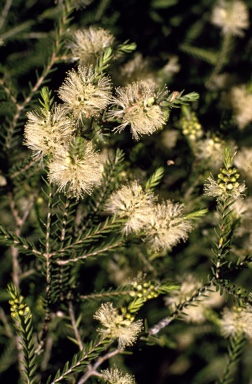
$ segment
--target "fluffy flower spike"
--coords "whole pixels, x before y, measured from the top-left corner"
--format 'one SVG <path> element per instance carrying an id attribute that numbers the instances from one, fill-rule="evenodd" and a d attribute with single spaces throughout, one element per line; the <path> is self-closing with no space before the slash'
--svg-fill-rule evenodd
<path id="1" fill-rule="evenodd" d="M 128 346 L 132 346 L 135 342 L 138 334 L 142 328 L 142 321 L 140 320 L 134 322 L 124 316 L 119 314 L 117 310 L 113 307 L 112 303 L 106 303 L 101 305 L 101 306 L 95 314 L 94 318 L 102 323 L 103 328 L 98 329 L 98 332 L 102 335 L 110 337 L 115 340 L 118 339 L 118 345 L 120 349 L 122 349 Z"/>
<path id="2" fill-rule="evenodd" d="M 82 66 L 90 64 L 95 65 L 97 60 L 105 49 L 112 46 L 114 42 L 114 36 L 110 34 L 110 32 L 102 28 L 94 28 L 92 26 L 86 29 L 77 30 L 74 34 L 72 39 L 68 45 L 72 53 L 74 60 L 78 60 Z"/>
<path id="3" fill-rule="evenodd" d="M 92 141 L 86 141 L 81 138 L 74 138 L 66 149 L 62 147 L 49 164 L 49 181 L 58 185 L 58 191 L 62 191 L 73 197 L 80 198 L 86 193 L 91 194 L 94 188 L 98 186 L 101 181 L 103 168 L 102 165 L 102 157 L 99 153 L 94 151 Z"/>
<path id="4" fill-rule="evenodd" d="M 104 75 L 98 74 L 95 71 L 92 66 L 84 67 L 79 66 L 77 71 L 73 70 L 69 71 L 65 80 L 58 92 L 59 96 L 64 103 L 64 107 L 67 112 L 73 115 L 75 119 L 81 122 L 83 119 L 96 116 L 103 111 L 111 100 L 111 89 L 112 87 L 110 79 Z"/>
<path id="5" fill-rule="evenodd" d="M 34 151 L 36 156 L 41 156 L 53 155 L 58 152 L 63 143 L 65 144 L 69 142 L 75 129 L 75 127 L 71 119 L 67 116 L 66 112 L 61 105 L 55 106 L 50 111 L 42 108 L 36 111 L 28 112 L 27 114 L 28 120 L 25 126 L 24 135 L 24 144 Z"/>
<path id="6" fill-rule="evenodd" d="M 221 28 L 224 35 L 231 34 L 238 36 L 243 36 L 244 30 L 249 28 L 249 12 L 247 7 L 245 3 L 239 0 L 228 1 L 226 0 L 220 0 L 216 6 L 214 7 L 211 20 L 213 24 Z"/>
<path id="7" fill-rule="evenodd" d="M 135 381 L 133 376 L 127 373 L 125 374 L 116 368 L 112 368 L 114 369 L 108 369 L 101 371 L 103 380 L 110 384 L 135 384 Z"/>
<path id="8" fill-rule="evenodd" d="M 105 206 L 105 210 L 109 213 L 118 215 L 122 217 L 127 217 L 128 219 L 122 231 L 127 235 L 133 232 L 139 232 L 145 225 L 149 220 L 153 210 L 153 206 L 155 199 L 153 194 L 149 191 L 144 192 L 141 186 L 135 181 L 127 185 L 123 186 L 122 188 L 112 194 Z"/>
<path id="9" fill-rule="evenodd" d="M 116 90 L 117 96 L 113 101 L 114 108 L 108 113 L 108 117 L 114 119 L 118 120 L 122 123 L 113 130 L 120 133 L 126 126 L 130 125 L 133 138 L 139 140 L 142 135 L 150 135 L 164 126 L 169 116 L 168 111 L 163 111 L 159 105 L 155 101 L 157 97 L 157 91 L 155 85 L 142 81 L 138 82 L 135 82 L 125 87 L 119 88 Z"/>

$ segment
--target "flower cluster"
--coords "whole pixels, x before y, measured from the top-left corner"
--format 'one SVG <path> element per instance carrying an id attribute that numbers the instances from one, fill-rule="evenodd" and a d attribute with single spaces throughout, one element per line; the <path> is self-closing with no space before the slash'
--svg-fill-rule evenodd
<path id="1" fill-rule="evenodd" d="M 108 303 L 102 304 L 100 308 L 97 311 L 94 316 L 95 319 L 101 322 L 103 328 L 98 329 L 98 332 L 105 337 L 109 337 L 113 340 L 118 339 L 118 345 L 120 349 L 122 349 L 128 346 L 132 346 L 136 341 L 137 337 L 141 330 L 143 325 L 141 320 L 133 321 L 127 318 L 126 314 L 123 315 L 119 314 L 118 310 L 113 307 L 112 303 Z"/>
<path id="2" fill-rule="evenodd" d="M 249 25 L 249 14 L 248 9 L 245 3 L 239 0 L 230 1 L 224 0 L 220 0 L 218 4 L 214 7 L 211 20 L 213 24 L 221 28 L 224 35 L 231 34 L 238 36 L 243 36 L 244 32 L 243 31 L 244 29 L 248 29 Z"/>
<path id="3" fill-rule="evenodd" d="M 226 308 L 224 309 L 221 321 L 220 322 L 221 331 L 224 337 L 231 337 L 237 334 L 244 333 L 248 339 L 252 339 L 252 306 L 248 306 L 243 308 L 239 307 L 233 307 L 232 309 Z"/>
<path id="4" fill-rule="evenodd" d="M 145 240 L 150 244 L 152 248 L 156 251 L 163 249 L 169 250 L 176 245 L 182 240 L 186 240 L 188 238 L 188 234 L 192 228 L 191 222 L 183 214 L 184 208 L 182 204 L 177 203 L 175 204 L 168 200 L 156 205 L 154 208 L 153 213 L 150 220 L 147 224 L 145 228 L 146 232 L 146 236 Z"/>
<path id="5" fill-rule="evenodd" d="M 146 224 L 149 218 L 152 213 L 153 205 L 155 198 L 151 192 L 147 191 L 143 191 L 142 187 L 135 181 L 127 185 L 124 186 L 117 191 L 112 194 L 107 202 L 105 206 L 105 210 L 109 213 L 118 215 L 121 217 L 127 217 L 128 219 L 123 228 L 123 232 L 127 235 L 133 232 L 138 232 L 142 230 Z"/>
<path id="6" fill-rule="evenodd" d="M 204 186 L 204 190 L 206 195 L 216 197 L 218 201 L 225 201 L 228 199 L 235 201 L 242 197 L 246 189 L 245 183 L 240 184 L 238 180 L 240 176 L 236 168 L 232 165 L 234 160 L 235 154 L 231 156 L 230 150 L 227 149 L 224 155 L 223 159 L 224 167 L 220 169 L 218 176 L 216 181 L 212 175 L 207 179 Z"/>
<path id="7" fill-rule="evenodd" d="M 252 107 L 251 109 L 252 101 L 252 94 L 251 90 L 247 89 L 245 85 L 239 85 L 241 86 L 236 86 L 231 89 L 230 98 L 231 104 L 234 110 L 235 117 L 238 127 L 241 129 L 245 128 L 252 120 Z"/>
<path id="8" fill-rule="evenodd" d="M 49 178 L 50 182 L 58 184 L 58 191 L 65 191 L 69 196 L 81 197 L 86 193 L 91 194 L 94 188 L 100 184 L 103 169 L 102 155 L 94 151 L 93 145 L 91 141 L 86 141 L 81 138 L 74 138 L 70 143 L 69 147 L 66 148 L 62 147 L 60 151 L 54 155 L 53 159 L 49 164 Z M 78 148 L 77 152 L 72 150 Z"/>
<path id="9" fill-rule="evenodd" d="M 202 136 L 203 133 L 201 124 L 200 124 L 196 115 L 195 112 L 189 111 L 188 107 L 182 106 L 182 111 L 183 115 L 180 121 L 180 123 L 182 130 L 183 134 L 188 137 L 191 141 L 194 141 Z"/>
<path id="10" fill-rule="evenodd" d="M 111 100 L 111 92 L 112 86 L 109 77 L 102 75 L 98 75 L 95 71 L 92 66 L 83 67 L 79 66 L 77 71 L 73 70 L 69 71 L 67 76 L 64 82 L 59 89 L 58 93 L 60 98 L 64 103 L 64 107 L 67 112 L 73 115 L 74 118 L 81 122 L 82 122 L 84 118 L 88 118 L 96 116 L 104 110 Z"/>
<path id="11" fill-rule="evenodd" d="M 149 190 L 143 191 L 142 187 L 135 181 L 130 184 L 122 187 L 111 195 L 105 205 L 105 210 L 110 213 L 118 215 L 127 218 L 123 231 L 127 235 L 133 232 L 139 233 L 141 230 L 146 242 L 148 242 L 153 250 L 158 251 L 162 249 L 169 250 L 182 240 L 186 240 L 192 227 L 190 220 L 183 215 L 183 205 L 178 203 L 174 203 L 168 200 L 159 204 L 155 204 L 155 198 Z"/>
<path id="12" fill-rule="evenodd" d="M 68 45 L 71 51 L 73 60 L 78 60 L 81 66 L 91 65 L 89 64 L 95 65 L 101 54 L 107 48 L 112 46 L 115 40 L 113 35 L 108 31 L 101 28 L 97 28 L 90 26 L 89 28 L 85 29 L 78 30 L 74 33 L 72 38 Z"/>
<path id="13" fill-rule="evenodd" d="M 133 138 L 137 140 L 143 135 L 149 135 L 162 128 L 165 124 L 169 116 L 168 110 L 163 110 L 156 102 L 159 95 L 154 84 L 147 83 L 143 81 L 135 82 L 124 87 L 120 87 L 116 89 L 117 96 L 113 99 L 112 104 L 115 107 L 109 111 L 108 118 L 118 120 L 122 123 L 114 129 L 117 132 L 121 132 L 128 125 L 130 125 Z"/>
<path id="14" fill-rule="evenodd" d="M 61 105 L 55 105 L 51 111 L 42 108 L 37 111 L 28 112 L 27 114 L 28 120 L 25 126 L 24 137 L 24 144 L 34 151 L 36 157 L 52 155 L 58 151 L 61 146 L 69 141 L 75 130 L 75 126 L 72 120 L 70 119 Z"/>
<path id="15" fill-rule="evenodd" d="M 103 380 L 110 384 L 135 384 L 135 381 L 133 376 L 127 373 L 125 374 L 116 368 L 110 368 L 112 369 L 108 369 L 101 371 Z"/>

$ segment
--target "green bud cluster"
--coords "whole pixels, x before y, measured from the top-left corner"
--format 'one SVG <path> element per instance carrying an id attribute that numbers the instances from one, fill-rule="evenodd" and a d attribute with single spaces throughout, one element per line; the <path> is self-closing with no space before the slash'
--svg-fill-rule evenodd
<path id="1" fill-rule="evenodd" d="M 222 168 L 221 167 L 220 172 L 218 175 L 218 184 L 226 193 L 231 192 L 234 188 L 238 188 L 239 186 L 239 182 L 237 181 L 239 177 L 240 176 L 235 167 L 231 167 L 227 169 L 226 168 Z"/>
<path id="2" fill-rule="evenodd" d="M 13 319 L 18 319 L 22 317 L 26 317 L 25 318 L 30 315 L 30 310 L 28 306 L 23 302 L 24 298 L 23 296 L 20 296 L 12 300 L 9 300 L 11 315 Z"/>
<path id="3" fill-rule="evenodd" d="M 134 282 L 132 285 L 133 289 L 130 294 L 133 297 L 138 298 L 142 298 L 145 300 L 146 300 L 158 297 L 158 292 L 155 286 L 152 282 L 144 282 L 140 283 L 138 282 Z"/>
<path id="4" fill-rule="evenodd" d="M 198 120 L 198 119 L 195 113 L 194 112 L 190 112 L 190 114 L 187 114 L 181 118 L 180 123 L 182 130 L 182 131 L 184 135 L 189 137 L 192 140 L 194 140 L 201 137 L 202 135 L 202 127 Z"/>

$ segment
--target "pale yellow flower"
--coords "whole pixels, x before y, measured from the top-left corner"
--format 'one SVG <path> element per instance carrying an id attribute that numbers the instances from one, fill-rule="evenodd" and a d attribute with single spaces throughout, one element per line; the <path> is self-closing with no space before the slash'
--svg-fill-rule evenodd
<path id="1" fill-rule="evenodd" d="M 154 208 L 153 213 L 145 227 L 146 240 L 151 246 L 155 251 L 164 250 L 169 250 L 176 245 L 182 240 L 184 241 L 188 238 L 188 234 L 191 230 L 192 226 L 190 222 L 183 214 L 184 209 L 183 205 L 178 203 L 174 203 L 168 200 L 156 205 Z"/>
<path id="2" fill-rule="evenodd" d="M 231 337 L 238 334 L 243 333 L 245 334 L 247 338 L 252 339 L 252 307 L 248 305 L 244 308 L 240 308 L 235 307 L 232 309 L 225 308 L 223 312 L 222 318 L 220 322 L 221 331 L 224 337 Z"/>
<path id="3" fill-rule="evenodd" d="M 57 153 L 49 164 L 49 175 L 48 175 L 50 182 L 55 183 L 58 187 L 58 191 L 62 191 L 72 197 L 80 198 L 85 194 L 91 194 L 94 188 L 100 184 L 103 170 L 102 163 L 102 158 L 100 154 L 94 151 L 92 142 L 79 138 L 73 140 L 68 148 L 63 148 Z M 73 149 L 79 147 L 79 151 L 74 152 Z"/>
<path id="4" fill-rule="evenodd" d="M 133 232 L 139 232 L 145 225 L 149 220 L 152 213 L 155 199 L 153 194 L 149 191 L 143 191 L 142 187 L 135 181 L 129 184 L 124 186 L 118 190 L 113 193 L 108 200 L 105 205 L 105 210 L 109 213 L 118 215 L 122 217 L 127 217 L 127 221 L 123 228 L 123 232 L 127 235 Z"/>
<path id="5" fill-rule="evenodd" d="M 72 60 L 78 60 L 82 66 L 91 64 L 95 65 L 97 60 L 101 55 L 105 49 L 112 46 L 114 42 L 114 36 L 108 31 L 102 28 L 97 28 L 90 26 L 89 28 L 78 30 L 74 33 L 72 38 L 68 45 L 72 53 Z"/>
<path id="6" fill-rule="evenodd" d="M 105 303 L 98 309 L 94 316 L 95 319 L 101 322 L 103 328 L 98 329 L 98 331 L 101 335 L 109 337 L 113 339 L 113 340 L 118 339 L 118 344 L 119 348 L 124 348 L 127 346 L 132 346 L 136 342 L 137 336 L 140 332 L 143 325 L 141 319 L 134 322 L 130 320 L 119 314 L 117 310 L 113 307 L 112 303 Z"/>
<path id="7" fill-rule="evenodd" d="M 126 374 L 122 373 L 119 369 L 115 368 L 112 368 L 108 369 L 101 371 L 102 375 L 102 379 L 106 381 L 107 383 L 112 384 L 135 384 L 135 380 L 133 376 L 127 373 Z"/>
<path id="8" fill-rule="evenodd" d="M 79 121 L 81 121 L 85 118 L 93 117 L 99 115 L 107 106 L 111 99 L 111 89 L 112 87 L 110 79 L 104 75 L 98 74 L 95 72 L 92 66 L 86 67 L 82 67 L 78 66 L 78 71 L 73 70 L 69 71 L 65 80 L 58 92 L 60 97 L 63 101 L 65 110 L 70 113 Z"/>
<path id="9" fill-rule="evenodd" d="M 221 28 L 223 34 L 232 34 L 238 36 L 243 36 L 244 32 L 243 30 L 249 28 L 249 13 L 248 8 L 244 2 L 237 0 L 233 0 L 229 1 L 225 0 L 220 0 L 213 10 L 211 21 L 213 24 Z"/>
<path id="10" fill-rule="evenodd" d="M 235 117 L 238 127 L 241 129 L 245 128 L 248 124 L 252 122 L 252 92 L 251 92 L 247 90 L 245 85 L 241 85 L 232 88 L 230 94 L 230 98 L 231 104 L 234 110 Z"/>
<path id="11" fill-rule="evenodd" d="M 24 144 L 34 151 L 36 156 L 43 155 L 43 156 L 55 154 L 63 143 L 67 143 L 71 139 L 72 135 L 76 128 L 72 120 L 67 115 L 65 110 L 59 105 L 53 107 L 52 111 L 48 111 L 42 108 L 36 111 L 32 111 L 27 113 L 28 120 L 25 126 L 24 133 Z"/>
<path id="12" fill-rule="evenodd" d="M 164 111 L 156 102 L 158 95 L 157 89 L 154 84 L 150 84 L 143 81 L 135 82 L 125 87 L 119 88 L 116 89 L 117 96 L 113 101 L 114 109 L 111 109 L 108 114 L 108 118 L 114 119 L 118 120 L 121 124 L 113 130 L 120 133 L 126 126 L 129 125 L 134 139 L 139 140 L 142 135 L 149 135 L 162 128 L 165 124 L 169 116 L 168 111 Z"/>

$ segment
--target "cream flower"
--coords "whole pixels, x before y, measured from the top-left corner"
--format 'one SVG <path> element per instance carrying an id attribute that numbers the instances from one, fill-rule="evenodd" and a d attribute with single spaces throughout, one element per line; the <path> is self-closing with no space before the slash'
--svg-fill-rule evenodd
<path id="1" fill-rule="evenodd" d="M 72 53 L 74 60 L 79 60 L 81 65 L 88 65 L 92 64 L 95 65 L 97 60 L 105 49 L 112 46 L 114 42 L 114 37 L 107 31 L 102 28 L 94 28 L 92 26 L 86 29 L 78 30 L 73 34 L 73 37 L 68 45 Z"/>
<path id="2" fill-rule="evenodd" d="M 112 384 L 135 384 L 135 381 L 133 376 L 127 373 L 125 374 L 116 368 L 112 368 L 114 369 L 108 369 L 101 371 L 102 375 L 102 379 L 106 381 L 107 383 Z"/>
<path id="3" fill-rule="evenodd" d="M 187 218 L 183 216 L 183 205 L 179 204 L 180 203 L 175 204 L 168 200 L 156 205 L 153 211 L 153 213 L 149 221 L 145 226 L 146 240 L 151 246 L 155 251 L 162 250 L 170 250 L 174 246 L 178 244 L 181 240 L 185 241 L 188 237 L 188 234 L 192 228 L 192 226 L 190 222 Z"/>
<path id="4" fill-rule="evenodd" d="M 235 118 L 237 122 L 239 128 L 242 129 L 246 127 L 252 120 L 252 93 L 247 90 L 245 85 L 240 85 L 242 86 L 237 86 L 232 88 L 231 90 L 230 97 L 232 106 L 234 110 Z"/>
<path id="5" fill-rule="evenodd" d="M 211 138 L 213 137 L 201 140 L 198 141 L 196 146 L 195 147 L 195 156 L 197 159 L 206 161 L 206 160 L 210 161 L 209 167 L 210 166 L 214 169 L 219 169 L 222 164 L 222 162 L 224 150 L 227 145 L 227 143 L 220 139 L 216 137 Z"/>
<path id="6" fill-rule="evenodd" d="M 218 201 L 223 201 L 229 198 L 233 199 L 234 201 L 244 196 L 244 193 L 246 189 L 245 183 L 239 184 L 238 182 L 222 183 L 217 182 L 212 176 L 209 176 L 205 182 L 204 187 L 204 192 L 207 196 L 211 196 L 217 198 Z"/>
<path id="7" fill-rule="evenodd" d="M 221 28 L 224 35 L 225 34 L 232 34 L 238 36 L 243 36 L 244 32 L 242 31 L 249 28 L 249 12 L 247 7 L 245 3 L 241 1 L 237 0 L 228 1 L 224 0 L 220 0 L 218 4 L 214 7 L 211 20 L 213 24 Z"/>
<path id="8" fill-rule="evenodd" d="M 153 83 L 155 77 L 153 71 L 151 70 L 150 63 L 148 59 L 144 59 L 142 55 L 140 53 L 136 53 L 133 59 L 129 61 L 123 66 L 122 66 L 119 74 L 120 78 L 120 84 L 128 84 L 133 82 L 142 80 L 146 83 Z"/>
<path id="9" fill-rule="evenodd" d="M 162 128 L 168 119 L 168 111 L 163 111 L 159 105 L 154 102 L 157 97 L 157 91 L 155 85 L 140 81 L 131 84 L 125 87 L 119 88 L 116 89 L 117 96 L 113 102 L 115 109 L 110 110 L 108 114 L 108 118 L 117 119 L 122 123 L 113 130 L 120 133 L 128 125 L 130 125 L 133 138 L 137 140 L 143 135 L 149 135 Z"/>
<path id="10" fill-rule="evenodd" d="M 247 177 L 250 182 L 252 181 L 252 149 L 248 148 L 242 148 L 237 154 L 234 160 L 234 162 L 235 164 L 244 176 Z"/>
<path id="11" fill-rule="evenodd" d="M 95 314 L 94 317 L 96 320 L 100 321 L 103 327 L 97 330 L 102 335 L 110 337 L 114 340 L 114 339 L 118 339 L 118 344 L 119 348 L 124 348 L 127 346 L 131 346 L 135 343 L 138 334 L 141 330 L 143 325 L 141 320 L 134 322 L 130 320 L 119 314 L 117 310 L 113 307 L 112 303 L 106 303 L 101 305 L 101 306 Z"/>
<path id="12" fill-rule="evenodd" d="M 111 97 L 111 82 L 109 78 L 100 74 L 98 75 L 94 70 L 92 66 L 87 67 L 78 67 L 78 71 L 72 70 L 68 72 L 68 75 L 58 92 L 60 97 L 64 103 L 64 108 L 74 116 L 77 120 L 82 121 L 83 118 L 89 118 L 97 115 L 104 110 L 110 101 Z"/>
<path id="13" fill-rule="evenodd" d="M 252 339 L 252 307 L 248 305 L 247 307 L 243 308 L 237 308 L 235 306 L 232 310 L 227 308 L 224 309 L 222 318 L 220 324 L 222 333 L 224 337 L 231 337 L 235 335 L 240 333 L 244 333 L 249 339 Z"/>
<path id="14" fill-rule="evenodd" d="M 153 194 L 149 191 L 143 191 L 142 187 L 135 181 L 127 185 L 123 186 L 122 188 L 114 192 L 106 203 L 105 206 L 105 210 L 109 213 L 118 215 L 122 217 L 127 217 L 128 219 L 123 228 L 123 232 L 127 235 L 133 232 L 139 232 L 145 225 L 149 220 L 152 213 L 155 199 Z"/>
<path id="15" fill-rule="evenodd" d="M 49 164 L 49 181 L 58 185 L 58 191 L 62 191 L 73 197 L 77 198 L 82 197 L 85 193 L 90 194 L 92 193 L 93 189 L 99 185 L 101 181 L 103 168 L 102 167 L 102 156 L 98 153 L 94 151 L 92 143 L 81 138 L 77 138 L 71 142 L 67 149 L 63 148 L 58 152 Z"/>
<path id="16" fill-rule="evenodd" d="M 25 126 L 24 133 L 24 144 L 34 151 L 36 156 L 43 155 L 43 156 L 50 155 L 54 155 L 62 144 L 69 142 L 75 129 L 73 122 L 66 114 L 65 110 L 59 105 L 53 107 L 52 111 L 48 111 L 42 108 L 36 111 L 29 112 L 27 113 L 28 121 Z"/>

